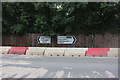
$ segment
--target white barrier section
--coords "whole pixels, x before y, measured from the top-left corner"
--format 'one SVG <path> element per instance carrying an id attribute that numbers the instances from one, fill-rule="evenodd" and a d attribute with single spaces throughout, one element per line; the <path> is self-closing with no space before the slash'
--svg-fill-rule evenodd
<path id="1" fill-rule="evenodd" d="M 29 47 L 27 51 L 26 50 L 26 55 L 39 55 L 43 56 L 44 52 L 46 48 L 44 47 Z"/>
<path id="2" fill-rule="evenodd" d="M 7 46 L 6 48 L 6 46 L 2 46 L 2 54 L 7 54 L 8 52 L 11 48 L 12 47 Z"/>
<path id="3" fill-rule="evenodd" d="M 87 48 L 67 48 L 67 50 L 65 52 L 65 56 L 74 57 L 84 57 L 85 56 L 85 52 L 89 49 Z"/>
<path id="4" fill-rule="evenodd" d="M 47 48 L 45 51 L 45 55 L 43 56 L 64 56 L 64 55 L 66 48 Z"/>
<path id="5" fill-rule="evenodd" d="M 109 57 L 118 57 L 118 48 L 110 48 L 110 50 L 107 55 Z"/>

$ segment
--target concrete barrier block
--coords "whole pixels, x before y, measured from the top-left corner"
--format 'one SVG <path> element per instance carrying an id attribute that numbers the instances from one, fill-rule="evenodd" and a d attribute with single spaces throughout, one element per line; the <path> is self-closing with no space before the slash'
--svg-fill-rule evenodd
<path id="1" fill-rule="evenodd" d="M 44 52 L 46 48 L 44 47 L 28 47 L 30 48 L 26 51 L 26 55 L 39 55 L 43 56 L 44 54 Z"/>
<path id="2" fill-rule="evenodd" d="M 8 54 L 8 53 L 11 48 L 10 46 L 2 46 L 2 54 Z"/>
<path id="3" fill-rule="evenodd" d="M 110 50 L 107 55 L 109 57 L 118 57 L 118 48 L 110 48 Z"/>
<path id="4" fill-rule="evenodd" d="M 84 57 L 85 56 L 85 52 L 89 49 L 87 48 L 67 48 L 65 52 L 65 56 L 70 57 Z"/>
<path id="5" fill-rule="evenodd" d="M 64 55 L 66 48 L 47 48 L 45 51 L 45 55 L 43 56 L 64 56 Z"/>

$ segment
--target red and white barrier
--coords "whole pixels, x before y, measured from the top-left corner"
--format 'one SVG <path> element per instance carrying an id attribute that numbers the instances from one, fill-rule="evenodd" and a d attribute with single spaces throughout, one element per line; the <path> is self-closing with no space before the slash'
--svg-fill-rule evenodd
<path id="1" fill-rule="evenodd" d="M 73 57 L 118 57 L 119 49 L 120 48 L 60 48 L 56 47 L 58 48 L 52 47 L 8 47 L 2 46 L 4 47 L 0 47 L 0 51 L 2 51 L 2 54 L 17 54 L 30 55 L 34 55 L 49 56 L 58 56 Z"/>

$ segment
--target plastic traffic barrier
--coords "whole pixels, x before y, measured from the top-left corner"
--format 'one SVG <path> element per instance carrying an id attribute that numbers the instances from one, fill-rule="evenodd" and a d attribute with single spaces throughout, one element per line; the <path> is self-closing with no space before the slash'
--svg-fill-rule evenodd
<path id="1" fill-rule="evenodd" d="M 9 49 L 9 54 L 26 54 L 26 52 L 28 49 L 28 47 L 11 47 L 10 51 Z"/>
<path id="2" fill-rule="evenodd" d="M 118 57 L 118 49 L 120 48 L 110 48 L 110 50 L 107 55 L 109 57 Z"/>
<path id="3" fill-rule="evenodd" d="M 88 56 L 93 56 L 94 57 L 95 56 L 106 57 L 108 52 L 110 49 L 108 48 L 89 48 L 88 51 L 87 50 L 85 55 Z"/>
<path id="4" fill-rule="evenodd" d="M 45 49 L 47 48 L 43 47 L 29 47 L 29 50 L 26 51 L 26 55 L 44 55 Z"/>
<path id="5" fill-rule="evenodd" d="M 85 56 L 85 52 L 89 49 L 87 48 L 67 48 L 65 52 L 65 56 L 74 57 L 84 57 Z"/>
<path id="6" fill-rule="evenodd" d="M 8 53 L 11 48 L 10 46 L 3 46 L 1 47 L 2 51 L 1 49 L 2 53 L 3 54 L 8 54 Z"/>
<path id="7" fill-rule="evenodd" d="M 44 57 L 45 56 L 64 56 L 65 50 L 67 48 L 47 48 L 45 51 Z"/>

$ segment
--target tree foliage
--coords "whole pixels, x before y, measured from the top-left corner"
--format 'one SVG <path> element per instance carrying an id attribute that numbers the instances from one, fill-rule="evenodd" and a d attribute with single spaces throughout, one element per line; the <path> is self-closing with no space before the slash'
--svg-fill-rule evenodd
<path id="1" fill-rule="evenodd" d="M 66 34 L 67 33 L 74 33 L 91 34 L 95 34 L 114 33 L 118 33 L 120 30 L 120 2 L 78 2 L 3 2 L 2 5 L 2 9 L 3 21 L 2 19 L 3 26 L 2 24 L 3 29 L 3 33 L 15 34 L 34 33 L 42 33 L 45 35 L 54 35 L 58 33 Z"/>

